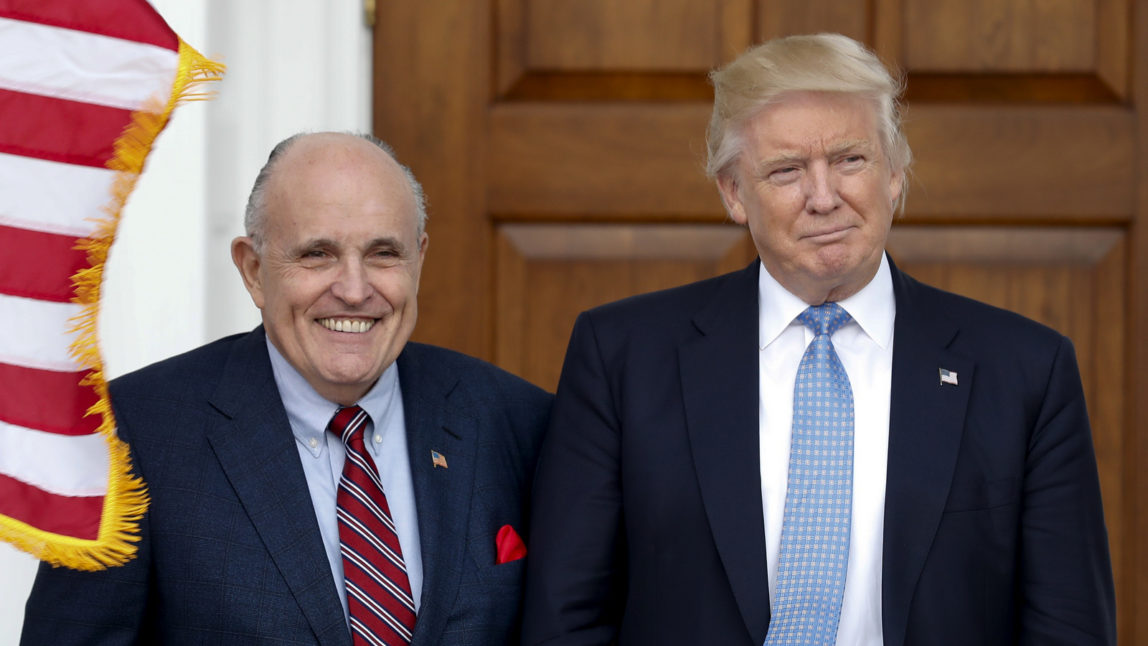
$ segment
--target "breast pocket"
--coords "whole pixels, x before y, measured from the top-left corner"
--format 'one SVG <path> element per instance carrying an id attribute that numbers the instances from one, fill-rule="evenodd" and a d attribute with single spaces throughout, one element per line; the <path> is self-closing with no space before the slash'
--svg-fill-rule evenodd
<path id="1" fill-rule="evenodd" d="M 500 644 L 517 643 L 515 636 L 520 620 L 525 558 L 515 561 L 498 565 L 490 564 L 464 571 L 457 596 L 454 600 L 448 623 L 448 632 L 458 635 L 468 634 L 465 644 Z M 443 643 L 460 644 L 464 641 L 445 641 Z"/>
<path id="2" fill-rule="evenodd" d="M 516 560 L 506 563 L 486 566 L 479 569 L 478 577 L 481 582 L 495 586 L 521 586 L 524 580 L 526 558 Z"/>

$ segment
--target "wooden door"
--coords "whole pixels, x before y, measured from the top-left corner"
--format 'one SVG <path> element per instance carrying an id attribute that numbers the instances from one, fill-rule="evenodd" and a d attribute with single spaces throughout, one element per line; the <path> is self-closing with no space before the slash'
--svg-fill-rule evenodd
<path id="1" fill-rule="evenodd" d="M 1100 467 L 1117 587 L 1121 644 L 1148 644 L 1148 522 L 1146 485 L 1136 466 L 1148 462 L 1148 376 L 1148 266 L 1148 0 L 871 0 L 389 0 L 378 5 L 375 33 L 374 127 L 421 179 L 429 197 L 431 243 L 419 298 L 422 311 L 415 337 L 489 359 L 551 390 L 555 386 L 569 332 L 577 312 L 603 302 L 740 268 L 755 256 L 747 234 L 727 221 L 713 186 L 703 177 L 704 133 L 712 94 L 705 73 L 757 41 L 786 34 L 834 30 L 864 41 L 908 76 L 908 137 L 916 155 L 906 215 L 895 225 L 889 248 L 899 265 L 922 280 L 1002 306 L 1047 323 L 1073 338 L 1080 360 Z"/>

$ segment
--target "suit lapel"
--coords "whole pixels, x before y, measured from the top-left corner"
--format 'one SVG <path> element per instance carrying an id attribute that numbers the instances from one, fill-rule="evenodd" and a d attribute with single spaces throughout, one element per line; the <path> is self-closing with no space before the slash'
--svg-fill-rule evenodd
<path id="1" fill-rule="evenodd" d="M 398 359 L 400 379 L 416 503 L 418 511 L 423 578 L 421 603 L 411 644 L 415 646 L 438 644 L 459 585 L 466 545 L 470 503 L 474 485 L 477 433 L 474 418 L 468 414 L 464 394 L 459 390 L 457 377 L 436 369 L 426 357 L 424 347 L 409 343 Z M 436 467 L 432 462 L 432 450 L 446 457 L 447 468 Z"/>
<path id="2" fill-rule="evenodd" d="M 681 381 L 688 433 L 702 496 L 714 540 L 750 636 L 754 639 L 764 638 L 769 620 L 769 606 L 759 461 L 757 282 L 759 264 L 755 261 L 751 266 L 723 283 L 714 299 L 693 318 L 698 335 L 684 342 L 679 350 Z"/>
<path id="3" fill-rule="evenodd" d="M 243 507 L 321 644 L 347 646 L 351 643 L 337 591 L 331 576 L 304 474 L 271 368 L 262 331 L 258 330 L 237 342 L 211 404 L 226 418 L 208 432 L 208 441 Z"/>
<path id="4" fill-rule="evenodd" d="M 930 546 L 936 532 L 949 491 L 961 438 L 975 364 L 968 358 L 956 354 L 948 348 L 959 331 L 955 324 L 943 317 L 943 313 L 925 301 L 930 295 L 917 283 L 891 266 L 896 302 L 885 514 L 882 562 L 883 577 L 882 608 L 885 645 L 900 646 L 904 642 L 910 603 Z M 940 382 L 941 368 L 957 373 L 958 386 Z"/>

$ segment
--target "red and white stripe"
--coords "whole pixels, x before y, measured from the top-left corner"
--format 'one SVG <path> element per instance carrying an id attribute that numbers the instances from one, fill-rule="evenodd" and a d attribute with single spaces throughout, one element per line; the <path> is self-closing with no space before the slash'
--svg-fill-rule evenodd
<path id="1" fill-rule="evenodd" d="M 370 418 L 358 406 L 341 409 L 331 422 L 331 431 L 340 436 L 346 446 L 346 458 L 337 493 L 337 514 L 349 618 L 353 641 L 356 646 L 398 646 L 410 643 L 416 618 L 414 604 L 401 548 L 385 495 L 378 478 L 376 468 L 364 446 L 363 429 Z"/>
<path id="2" fill-rule="evenodd" d="M 91 372 L 72 357 L 73 324 L 82 307 L 72 302 L 72 275 L 89 265 L 84 253 L 75 249 L 79 239 L 93 236 L 111 200 L 116 173 L 105 166 L 115 155 L 114 143 L 132 121 L 133 112 L 166 108 L 179 64 L 179 39 L 144 0 L 0 0 L 0 343 L 0 514 L 42 531 L 91 540 L 97 539 L 110 474 L 107 442 L 97 432 L 101 419 L 84 414 L 99 399 L 91 387 L 80 383 Z"/>

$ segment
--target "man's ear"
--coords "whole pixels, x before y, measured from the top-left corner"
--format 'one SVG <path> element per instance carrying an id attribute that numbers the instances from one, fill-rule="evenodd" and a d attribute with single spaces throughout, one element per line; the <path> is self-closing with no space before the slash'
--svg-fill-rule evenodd
<path id="1" fill-rule="evenodd" d="M 892 202 L 895 207 L 900 199 L 904 188 L 904 183 L 906 179 L 906 174 L 904 170 L 892 173 L 889 184 L 889 190 Z"/>
<path id="2" fill-rule="evenodd" d="M 231 244 L 231 253 L 232 259 L 242 278 L 245 286 L 256 306 L 261 309 L 264 305 L 263 290 L 260 273 L 261 259 L 254 247 L 254 242 L 252 238 L 247 236 L 241 236 L 234 239 Z"/>
<path id="3" fill-rule="evenodd" d="M 414 288 L 416 296 L 417 295 L 421 278 L 421 271 L 429 244 L 429 235 L 424 231 L 419 237 L 418 246 L 417 268 L 415 274 L 415 283 Z"/>
<path id="4" fill-rule="evenodd" d="M 739 191 L 739 185 L 734 173 L 728 172 L 718 176 L 716 181 L 722 201 L 731 219 L 736 223 L 743 226 L 747 224 L 747 218 L 744 206 L 740 198 Z"/>

